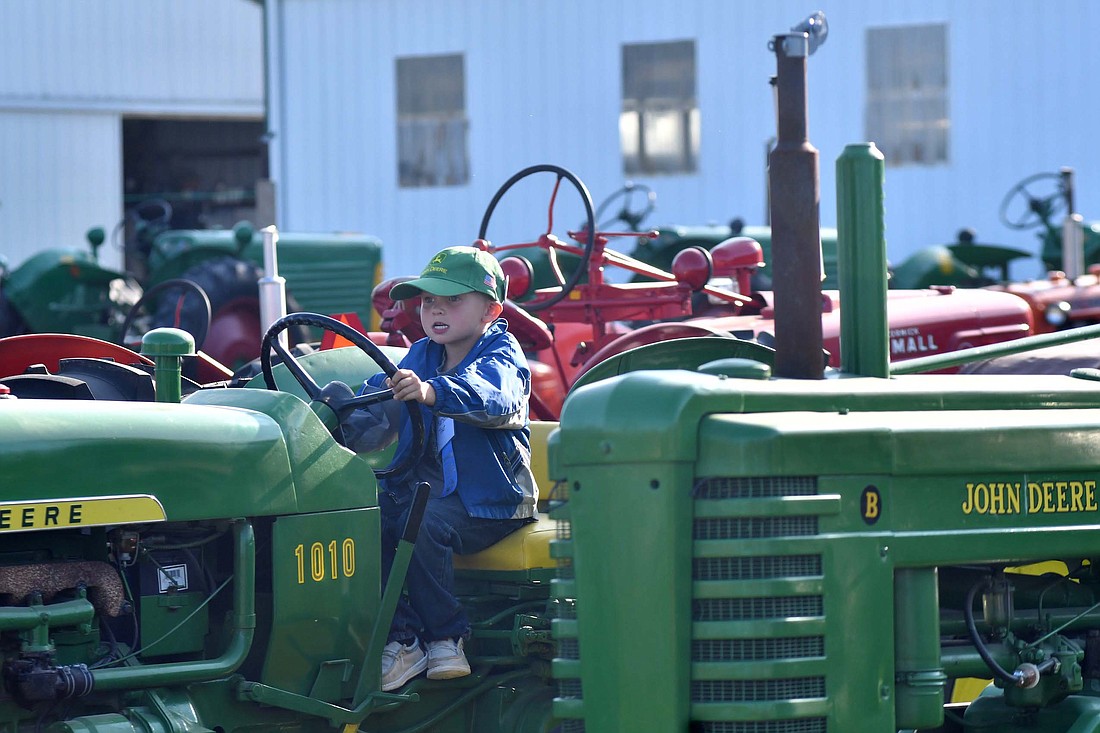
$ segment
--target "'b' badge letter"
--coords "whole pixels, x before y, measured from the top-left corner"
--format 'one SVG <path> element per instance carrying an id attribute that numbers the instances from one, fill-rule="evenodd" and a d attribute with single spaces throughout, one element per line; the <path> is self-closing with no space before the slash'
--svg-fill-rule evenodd
<path id="1" fill-rule="evenodd" d="M 880 494 L 877 488 L 873 486 L 867 486 L 863 491 L 861 497 L 861 512 L 863 520 L 868 524 L 872 525 L 878 521 L 881 513 L 881 499 Z"/>

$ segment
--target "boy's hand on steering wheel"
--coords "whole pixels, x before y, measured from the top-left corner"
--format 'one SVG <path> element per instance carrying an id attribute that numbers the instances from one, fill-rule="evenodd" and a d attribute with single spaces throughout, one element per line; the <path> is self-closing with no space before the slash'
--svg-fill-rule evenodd
<path id="1" fill-rule="evenodd" d="M 394 393 L 394 398 L 401 401 L 417 401 L 429 407 L 435 405 L 436 397 L 434 388 L 428 383 L 420 379 L 413 371 L 406 369 L 398 369 L 387 381 Z"/>

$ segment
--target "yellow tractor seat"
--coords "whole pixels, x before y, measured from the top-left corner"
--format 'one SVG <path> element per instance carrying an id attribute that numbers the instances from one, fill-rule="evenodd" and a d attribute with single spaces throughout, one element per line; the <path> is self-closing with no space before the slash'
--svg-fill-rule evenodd
<path id="1" fill-rule="evenodd" d="M 527 524 L 485 550 L 474 554 L 453 556 L 453 565 L 456 570 L 514 571 L 556 567 L 556 561 L 550 556 L 549 542 L 558 536 L 558 521 L 541 515 L 538 521 Z"/>
<path id="2" fill-rule="evenodd" d="M 530 425 L 531 435 L 531 466 L 539 489 L 540 499 L 539 503 L 540 517 L 538 521 L 525 525 L 494 545 L 478 553 L 453 557 L 453 566 L 457 570 L 502 571 L 521 571 L 535 569 L 556 568 L 556 561 L 550 557 L 549 541 L 557 536 L 558 522 L 549 518 L 545 512 L 548 505 L 549 489 L 554 484 L 549 478 L 547 443 L 550 433 L 558 426 L 557 422 L 532 421 Z"/>

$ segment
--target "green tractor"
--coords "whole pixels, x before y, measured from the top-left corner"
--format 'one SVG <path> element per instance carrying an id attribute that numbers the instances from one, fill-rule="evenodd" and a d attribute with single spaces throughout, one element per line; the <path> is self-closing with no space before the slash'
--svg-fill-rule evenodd
<path id="1" fill-rule="evenodd" d="M 1035 230 L 1040 241 L 1040 257 L 1045 270 L 1070 271 L 1070 263 L 1064 262 L 1065 248 L 1063 225 L 1066 217 L 1075 215 L 1075 186 L 1073 169 L 1064 168 L 1058 171 L 1039 172 L 1022 179 L 1008 191 L 1002 201 L 999 213 L 1000 221 L 1011 230 Z M 1070 255 L 1081 258 L 1080 267 L 1085 268 L 1100 263 L 1100 223 L 1079 220 L 1082 232 L 1079 255 Z"/>
<path id="2" fill-rule="evenodd" d="M 143 353 L 156 367 L 129 364 L 118 346 L 111 360 L 67 358 L 60 375 L 34 371 L 0 380 L 0 601 L 0 731 L 191 731 L 467 731 L 543 733 L 553 730 L 550 626 L 557 604 L 548 597 L 555 566 L 547 548 L 555 527 L 549 520 L 533 524 L 485 552 L 461 558 L 457 583 L 472 613 L 471 676 L 446 683 L 419 679 L 390 694 L 379 691 L 381 652 L 415 539 L 418 519 L 409 520 L 386 588 L 382 588 L 376 475 L 383 474 L 391 453 L 358 456 L 341 445 L 336 413 L 364 404 L 346 386 L 336 391 L 334 378 L 353 384 L 380 368 L 392 373 L 394 349 L 379 347 L 350 327 L 326 316 L 298 314 L 278 320 L 263 343 L 262 374 L 245 384 L 197 386 L 181 380 L 181 359 L 195 353 L 191 335 L 177 329 L 155 329 L 143 338 Z M 358 346 L 293 356 L 278 343 L 281 332 L 293 327 L 332 329 Z M 85 390 L 84 399 L 62 399 L 75 381 Z M 137 384 L 131 398 L 120 398 L 111 386 Z M 47 343 L 62 337 L 42 335 L 14 338 Z M 283 363 L 272 366 L 272 348 Z"/>
<path id="3" fill-rule="evenodd" d="M 1037 229 L 1040 242 L 1039 253 L 1043 274 L 1033 279 L 1009 279 L 1009 267 L 1013 262 L 1032 258 L 1032 253 L 1014 248 L 976 242 L 973 230 L 961 230 L 955 243 L 922 249 L 895 268 L 893 281 L 903 287 L 925 287 L 938 284 L 1004 290 L 1025 299 L 1032 311 L 1035 332 L 1044 333 L 1097 323 L 1100 315 L 1100 223 L 1085 221 L 1074 209 L 1074 170 L 1064 168 L 1057 172 L 1042 172 L 1026 177 L 1011 188 L 1003 198 L 999 212 L 1000 221 L 1008 228 L 1018 230 Z"/>
<path id="4" fill-rule="evenodd" d="M 569 394 L 550 446 L 551 473 L 562 493 L 552 515 L 568 525 L 552 549 L 562 564 L 553 591 L 568 612 L 553 625 L 559 649 L 553 668 L 560 687 L 553 709 L 572 732 L 689 731 L 696 733 L 980 733 L 1064 733 L 1100 730 L 1100 540 L 1100 466 L 1094 444 L 1100 425 L 1100 371 L 1091 368 L 1056 376 L 923 374 L 968 359 L 1100 333 L 1097 327 L 890 364 L 885 313 L 887 283 L 882 190 L 885 162 L 873 145 L 850 145 L 837 162 L 839 278 L 844 300 L 841 369 L 825 370 L 812 328 L 821 319 L 776 294 L 776 320 L 801 326 L 800 339 L 777 344 L 774 363 L 745 357 L 716 337 L 680 359 L 666 347 L 664 363 L 589 383 Z M 781 114 L 773 206 L 797 212 L 772 239 L 777 258 L 794 257 L 806 281 L 816 280 L 816 152 L 806 144 L 804 124 L 784 127 Z M 780 110 L 805 111 L 804 76 L 811 31 L 775 36 Z"/>
<path id="5" fill-rule="evenodd" d="M 180 327 L 194 334 L 202 351 L 232 369 L 258 356 L 257 346 L 262 333 L 258 281 L 265 277 L 262 233 L 243 221 L 231 230 L 168 230 L 156 223 L 167 219 L 150 215 L 138 232 L 137 244 L 128 254 L 134 272 L 124 272 L 101 265 L 98 254 L 107 237 L 100 227 L 88 231 L 89 249 L 53 249 L 39 252 L 12 270 L 0 269 L 0 337 L 25 333 L 64 333 L 84 335 L 118 343 L 135 343 L 147 329 L 160 326 Z M 278 272 L 267 276 L 284 278 L 290 310 L 306 309 L 328 314 L 354 313 L 367 324 L 373 312 L 370 300 L 371 288 L 381 280 L 381 244 L 376 238 L 351 234 L 280 233 L 278 237 Z M 305 340 L 305 333 L 295 333 L 297 340 Z"/>
<path id="6" fill-rule="evenodd" d="M 1045 273 L 1078 270 L 1069 274 L 1071 279 L 1078 277 L 1089 267 L 1100 262 L 1100 224 L 1080 221 L 1081 241 L 1071 247 L 1073 262 L 1064 262 L 1067 244 L 1063 224 L 1066 216 L 1074 211 L 1074 175 L 1072 169 L 1065 168 L 1057 172 L 1042 172 L 1025 177 L 1007 191 L 999 207 L 998 216 L 1004 226 L 1013 230 L 1038 230 L 1041 265 Z M 1010 284 L 1009 267 L 1015 262 L 1032 258 L 1031 252 L 1012 247 L 978 242 L 972 229 L 961 229 L 954 243 L 930 246 L 915 253 L 893 269 L 895 286 L 906 288 L 951 285 L 976 287 Z"/>

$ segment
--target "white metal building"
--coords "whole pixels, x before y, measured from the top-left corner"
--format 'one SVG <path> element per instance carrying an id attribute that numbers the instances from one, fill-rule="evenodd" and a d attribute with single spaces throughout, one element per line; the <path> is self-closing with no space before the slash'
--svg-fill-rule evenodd
<path id="1" fill-rule="evenodd" d="M 251 0 L 0 0 L 0 252 L 13 267 L 32 253 L 50 247 L 83 247 L 86 229 L 98 225 L 110 231 L 123 217 L 127 184 L 124 178 L 124 126 L 129 122 L 250 121 L 261 133 L 264 116 L 262 5 Z M 140 139 L 142 134 L 154 134 L 158 128 L 138 125 L 132 135 L 135 148 L 156 142 Z M 120 264 L 118 247 L 104 247 L 100 258 L 110 265 Z M 187 164 L 216 168 L 197 154 Z M 146 167 L 169 166 L 172 161 L 152 160 Z"/>
<path id="2" fill-rule="evenodd" d="M 432 250 L 473 240 L 492 194 L 510 175 L 531 164 L 552 163 L 566 167 L 586 182 L 596 203 L 630 179 L 650 185 L 658 193 L 658 209 L 647 225 L 723 223 L 738 215 L 750 224 L 765 223 L 765 147 L 776 132 L 770 79 L 777 65 L 767 42 L 820 8 L 831 28 L 827 41 L 809 60 L 809 137 L 820 153 L 822 225 L 835 226 L 834 163 L 846 144 L 874 140 L 887 155 L 886 209 L 889 256 L 896 261 L 926 244 L 952 242 L 960 227 L 973 227 L 981 240 L 1038 251 L 1036 236 L 1001 226 L 997 212 L 1006 190 L 1029 174 L 1072 166 L 1077 174 L 1077 207 L 1087 219 L 1100 218 L 1100 147 L 1092 141 L 1098 104 L 1094 30 L 1100 26 L 1100 3 L 1084 0 L 890 0 L 829 0 L 813 5 L 788 0 L 760 3 L 741 0 L 377 0 L 266 0 L 272 175 L 277 181 L 280 225 L 294 229 L 349 229 L 381 236 L 388 275 L 414 272 Z M 494 242 L 529 241 L 546 229 L 546 193 L 516 194 L 517 211 L 499 209 L 487 232 Z M 555 232 L 580 224 L 573 212 L 555 223 Z M 1014 275 L 1037 275 L 1035 260 Z"/>
<path id="3" fill-rule="evenodd" d="M 285 230 L 355 230 L 382 237 L 387 274 L 413 273 L 440 246 L 471 241 L 494 191 L 513 173 L 535 163 L 561 164 L 586 182 L 596 203 L 630 179 L 652 186 L 659 206 L 647 225 L 724 223 L 737 216 L 754 225 L 766 219 L 765 150 L 776 129 L 770 85 L 776 62 L 767 41 L 820 8 L 829 18 L 830 36 L 808 63 L 810 141 L 820 152 L 822 225 L 835 225 L 834 165 L 845 144 L 874 140 L 887 155 L 887 233 L 890 258 L 896 261 L 925 244 L 951 241 L 960 227 L 973 227 L 981 240 L 1037 250 L 1036 236 L 1000 224 L 997 210 L 1007 189 L 1029 174 L 1072 166 L 1077 173 L 1077 207 L 1087 219 L 1100 219 L 1100 147 L 1091 142 L 1098 97 L 1093 29 L 1100 27 L 1100 3 L 1084 0 L 966 0 L 827 0 L 819 4 L 706 0 L 320 0 L 0 0 L 0 252 L 13 265 L 45 246 L 81 246 L 88 226 L 117 224 L 131 196 L 123 161 L 146 122 L 245 121 L 261 127 L 265 118 L 264 78 L 267 73 L 269 159 L 245 165 L 276 180 L 278 224 Z M 488 230 L 493 242 L 529 241 L 546 229 L 547 191 L 515 189 L 499 207 Z M 575 196 L 561 193 L 556 233 L 581 223 Z M 1036 275 L 1036 262 L 1025 264 L 1015 275 Z"/>

